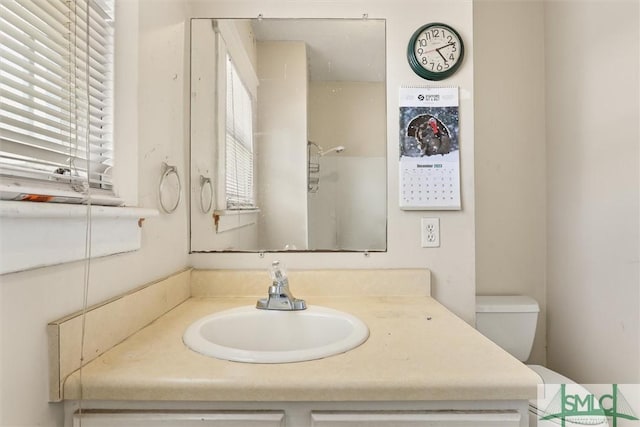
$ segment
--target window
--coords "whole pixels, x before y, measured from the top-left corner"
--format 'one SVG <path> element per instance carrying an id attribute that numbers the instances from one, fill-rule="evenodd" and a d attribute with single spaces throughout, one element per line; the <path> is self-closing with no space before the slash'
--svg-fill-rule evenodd
<path id="1" fill-rule="evenodd" d="M 93 204 L 120 205 L 121 201 L 115 197 L 112 180 L 113 156 L 112 102 L 113 92 L 114 0 L 53 0 L 47 1 L 12 0 L 0 2 L 0 199 L 83 203 L 89 196 Z"/>
<path id="2" fill-rule="evenodd" d="M 0 245 L 0 274 L 85 259 L 89 246 L 92 258 L 138 250 L 141 245 L 140 219 L 156 216 L 157 210 L 119 206 L 123 204 L 113 188 L 137 177 L 135 134 L 126 126 L 127 121 L 136 121 L 137 93 L 129 89 L 137 78 L 138 2 L 119 2 L 116 11 L 112 0 L 42 0 L 0 0 L 0 200 L 0 219 L 2 226 Z M 113 100 L 118 100 L 118 117 L 126 124 L 119 131 L 120 137 L 135 142 L 118 147 L 118 170 L 114 171 Z M 118 193 L 131 207 L 137 204 L 136 186 L 121 185 Z M 87 245 L 86 233 L 89 211 L 91 220 L 91 245 Z M 114 71 L 116 64 L 119 75 L 119 88 L 114 85 Z M 23 200 L 58 202 L 54 203 L 28 203 Z M 89 207 L 79 204 L 89 202 L 94 206 Z"/>
<path id="3" fill-rule="evenodd" d="M 225 183 L 226 205 L 228 210 L 249 209 L 255 208 L 254 184 L 253 175 L 253 122 L 252 98 L 242 81 L 229 55 L 226 56 L 226 121 L 225 144 Z"/>

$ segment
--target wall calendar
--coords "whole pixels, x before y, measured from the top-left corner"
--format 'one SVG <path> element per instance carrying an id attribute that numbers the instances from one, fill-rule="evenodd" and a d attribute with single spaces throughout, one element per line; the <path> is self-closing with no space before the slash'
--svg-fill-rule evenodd
<path id="1" fill-rule="evenodd" d="M 400 180 L 400 208 L 406 210 L 461 210 L 460 188 L 459 123 L 458 117 L 459 109 L 458 87 L 402 87 L 400 91 L 400 158 L 399 162 Z"/>

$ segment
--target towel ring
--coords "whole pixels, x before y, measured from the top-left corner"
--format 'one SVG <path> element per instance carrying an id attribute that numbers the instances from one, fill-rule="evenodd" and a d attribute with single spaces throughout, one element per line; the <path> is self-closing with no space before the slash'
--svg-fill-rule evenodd
<path id="1" fill-rule="evenodd" d="M 170 214 L 174 212 L 177 208 L 180 202 L 181 198 L 182 187 L 180 178 L 176 167 L 166 164 L 168 163 L 162 162 L 163 171 L 158 188 L 158 195 L 161 208 L 166 213 Z M 178 183 L 178 196 L 174 206 L 168 208 L 166 207 L 162 197 L 164 185 L 168 176 L 173 174 L 176 178 Z"/>
<path id="2" fill-rule="evenodd" d="M 203 213 L 206 214 L 211 210 L 213 202 L 213 198 L 214 194 L 211 178 L 200 175 L 200 206 Z M 209 202 L 205 209 L 204 200 L 204 195 L 205 195 L 204 191 L 207 184 L 209 188 Z"/>

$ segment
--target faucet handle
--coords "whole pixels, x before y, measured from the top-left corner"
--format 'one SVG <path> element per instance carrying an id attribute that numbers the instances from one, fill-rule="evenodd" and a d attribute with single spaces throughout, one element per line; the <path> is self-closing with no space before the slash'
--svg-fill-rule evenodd
<path id="1" fill-rule="evenodd" d="M 273 261 L 270 272 L 271 278 L 274 284 L 279 284 L 283 285 L 288 284 L 288 280 L 286 274 L 286 270 L 281 266 L 279 261 Z"/>

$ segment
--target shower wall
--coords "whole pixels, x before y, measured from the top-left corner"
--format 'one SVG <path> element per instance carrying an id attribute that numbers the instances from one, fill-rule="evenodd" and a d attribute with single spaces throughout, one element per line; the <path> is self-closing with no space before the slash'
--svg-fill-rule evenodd
<path id="1" fill-rule="evenodd" d="M 321 157 L 320 183 L 318 192 L 308 194 L 309 208 L 309 243 L 312 248 L 336 250 L 337 249 L 348 250 L 385 249 L 386 215 L 384 207 L 386 198 L 386 174 L 379 172 L 385 170 L 386 161 L 384 157 L 360 157 L 337 155 Z"/>

